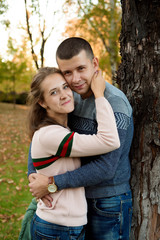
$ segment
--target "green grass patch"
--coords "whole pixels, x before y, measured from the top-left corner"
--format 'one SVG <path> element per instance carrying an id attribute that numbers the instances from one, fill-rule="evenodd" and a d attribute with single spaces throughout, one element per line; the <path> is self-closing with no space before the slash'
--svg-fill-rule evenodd
<path id="1" fill-rule="evenodd" d="M 20 232 L 22 219 L 32 199 L 31 193 L 29 192 L 27 174 L 27 163 L 29 146 L 30 142 L 27 133 L 26 128 L 27 106 L 17 105 L 16 106 L 15 110 L 12 104 L 0 103 L 0 163 L 0 228 L 0 239 L 13 240 L 17 240 Z"/>

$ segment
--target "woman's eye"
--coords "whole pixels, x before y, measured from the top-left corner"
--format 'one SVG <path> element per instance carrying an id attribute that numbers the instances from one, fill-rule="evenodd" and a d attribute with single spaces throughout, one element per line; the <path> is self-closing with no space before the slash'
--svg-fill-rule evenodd
<path id="1" fill-rule="evenodd" d="M 57 91 L 54 91 L 50 94 L 52 95 L 56 95 L 57 93 Z"/>
<path id="2" fill-rule="evenodd" d="M 66 85 L 65 84 L 64 89 L 67 89 L 68 87 L 68 85 Z"/>

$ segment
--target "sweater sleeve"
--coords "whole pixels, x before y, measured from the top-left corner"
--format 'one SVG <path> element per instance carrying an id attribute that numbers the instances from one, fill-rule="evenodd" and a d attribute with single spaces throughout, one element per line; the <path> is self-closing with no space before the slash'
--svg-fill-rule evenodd
<path id="1" fill-rule="evenodd" d="M 40 129 L 39 140 L 42 145 L 47 151 L 48 153 L 57 157 L 75 157 L 92 156 L 112 151 L 116 149 L 120 146 L 118 133 L 115 119 L 114 114 L 110 105 L 108 101 L 103 97 L 95 99 L 96 105 L 96 112 L 98 125 L 98 129 L 97 134 L 91 135 L 79 134 L 74 132 L 70 132 L 67 128 L 62 128 L 61 126 L 53 125 L 45 127 Z M 107 121 L 104 120 L 107 119 Z"/>
<path id="2" fill-rule="evenodd" d="M 32 142 L 30 145 L 28 156 L 28 171 L 27 176 L 28 176 L 33 173 L 36 173 L 36 170 L 34 166 L 33 167 L 33 163 L 31 155 L 31 146 Z"/>

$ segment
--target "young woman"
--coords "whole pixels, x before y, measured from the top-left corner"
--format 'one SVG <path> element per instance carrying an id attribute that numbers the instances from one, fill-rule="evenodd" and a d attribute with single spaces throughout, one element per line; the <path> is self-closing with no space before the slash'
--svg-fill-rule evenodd
<path id="1" fill-rule="evenodd" d="M 105 82 L 99 71 L 95 73 L 92 80 L 91 88 L 95 97 L 96 112 L 98 127 L 97 135 L 87 135 L 71 132 L 67 125 L 68 114 L 74 110 L 74 101 L 72 92 L 60 71 L 58 69 L 46 67 L 40 69 L 33 79 L 29 96 L 30 107 L 29 122 L 29 130 L 32 141 L 32 145 L 31 152 L 33 163 L 38 172 L 47 176 L 54 176 L 58 174 L 73 170 L 80 167 L 80 157 L 102 154 L 113 150 L 119 147 L 119 140 L 114 115 L 111 106 L 104 97 Z M 39 200 L 36 213 L 32 221 L 31 230 L 32 239 L 59 239 L 63 240 L 76 239 L 84 239 L 85 232 L 83 227 L 87 222 L 87 206 L 83 187 L 72 189 L 66 189 L 59 191 L 57 189 L 50 189 L 50 193 L 53 190 L 54 194 L 51 194 L 53 199 L 52 203 L 52 207 L 47 207 L 42 200 Z"/>

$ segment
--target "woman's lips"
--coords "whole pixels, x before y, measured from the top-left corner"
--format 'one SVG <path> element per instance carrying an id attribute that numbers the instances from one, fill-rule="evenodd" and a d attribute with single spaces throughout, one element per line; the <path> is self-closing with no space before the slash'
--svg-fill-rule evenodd
<path id="1" fill-rule="evenodd" d="M 69 100 L 65 102 L 61 105 L 65 105 L 71 102 L 71 100 Z"/>

